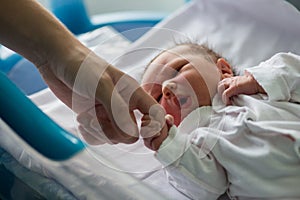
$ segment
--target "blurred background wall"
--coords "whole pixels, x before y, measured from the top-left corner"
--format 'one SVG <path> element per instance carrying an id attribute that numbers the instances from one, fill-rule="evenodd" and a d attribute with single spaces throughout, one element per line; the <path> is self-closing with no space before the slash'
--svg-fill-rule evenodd
<path id="1" fill-rule="evenodd" d="M 146 10 L 155 11 L 170 12 L 181 6 L 184 2 L 184 0 L 85 0 L 86 3 L 88 8 L 89 13 L 92 14 L 102 13 L 115 11 L 130 10 Z"/>
<path id="2" fill-rule="evenodd" d="M 180 7 L 180 6 L 184 4 L 185 0 L 84 0 L 85 3 L 89 14 L 92 15 L 111 12 L 126 11 L 137 10 L 141 11 L 145 10 L 150 11 L 156 11 L 169 13 Z M 49 8 L 49 0 L 37 0 L 40 2 L 45 6 Z"/>

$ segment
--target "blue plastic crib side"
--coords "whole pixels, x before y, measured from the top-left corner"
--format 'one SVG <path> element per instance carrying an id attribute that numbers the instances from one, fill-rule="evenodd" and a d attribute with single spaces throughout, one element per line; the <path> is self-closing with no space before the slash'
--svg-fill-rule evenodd
<path id="1" fill-rule="evenodd" d="M 59 161 L 68 159 L 84 149 L 85 147 L 83 142 L 63 129 L 54 122 L 45 114 L 20 91 L 6 76 L 6 75 L 0 72 L 0 92 L 1 100 L 0 115 L 3 121 L 5 121 L 20 137 L 41 154 L 50 159 Z"/>

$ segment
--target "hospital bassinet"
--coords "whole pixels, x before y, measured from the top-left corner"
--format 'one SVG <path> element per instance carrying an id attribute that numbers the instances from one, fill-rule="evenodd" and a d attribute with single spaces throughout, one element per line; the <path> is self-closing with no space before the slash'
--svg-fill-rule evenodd
<path id="1" fill-rule="evenodd" d="M 53 115 L 49 117 L 44 102 L 45 94 L 50 95 L 50 104 L 55 102 L 61 106 L 47 88 L 44 93 L 38 93 L 47 87 L 32 64 L 28 61 L 15 53 L 0 50 L 9 56 L 1 59 L 0 66 L 1 71 L 0 82 L 1 105 L 0 114 L 1 118 L 0 173 L 0 199 L 42 199 L 46 198 L 57 199 L 83 199 L 91 197 L 99 197 L 96 199 L 182 199 L 187 198 L 168 185 L 167 181 L 162 181 L 163 173 L 158 164 L 154 163 L 153 168 L 147 172 L 131 173 L 125 173 L 113 162 L 106 153 L 100 154 L 102 165 L 99 165 L 99 157 L 95 158 L 84 142 L 79 138 L 70 133 L 53 121 Z M 273 5 L 266 10 L 258 9 L 255 17 L 249 10 L 257 4 L 263 6 L 271 4 L 271 0 L 244 0 L 234 3 L 230 0 L 227 6 L 226 0 L 199 0 L 187 4 L 170 16 L 160 13 L 139 12 L 135 13 L 121 13 L 96 16 L 92 18 L 88 17 L 82 0 L 52 0 L 52 10 L 65 25 L 84 42 L 91 45 L 87 32 L 104 36 L 115 34 L 118 42 L 115 46 L 116 53 L 120 53 L 117 49 L 138 49 L 142 47 L 147 47 L 152 49 L 166 47 L 168 40 L 175 35 L 188 34 L 192 35 L 198 32 L 207 38 L 208 34 L 214 41 L 217 49 L 226 49 L 227 56 L 240 55 L 232 61 L 243 67 L 262 61 L 278 51 L 293 51 L 300 54 L 300 44 L 296 40 L 300 34 L 300 15 L 296 9 L 280 0 L 276 1 L 279 6 Z M 204 23 L 201 28 L 205 27 L 205 19 L 210 22 L 223 23 L 214 14 L 218 8 L 212 6 L 221 4 L 230 11 L 234 11 L 242 15 L 246 14 L 260 22 L 250 24 L 247 28 L 245 21 L 231 22 L 230 26 L 241 28 L 231 35 L 212 29 L 202 30 L 195 30 L 195 24 Z M 145 58 L 138 62 L 134 62 L 127 58 L 116 61 L 116 66 L 124 65 L 124 71 L 131 72 L 136 71 L 129 66 L 139 66 L 151 57 L 154 53 L 144 52 Z M 286 17 L 272 21 L 266 19 L 263 13 L 274 14 L 272 8 L 277 9 L 283 5 L 282 11 Z M 262 42 L 266 41 L 269 47 L 254 53 L 255 46 Z M 200 18 L 196 12 L 201 6 L 206 7 L 208 13 L 202 13 L 201 18 L 206 15 L 207 19 Z M 234 40 L 239 44 L 229 50 L 230 40 Z M 39 109 L 24 95 L 34 95 L 30 98 L 41 108 Z M 271 30 L 278 31 L 278 35 L 274 34 L 271 38 L 268 34 Z M 228 36 L 228 40 L 221 41 L 220 35 Z M 266 28 L 259 31 L 262 22 Z M 246 49 L 244 45 L 254 43 L 253 45 Z M 278 25 L 279 21 L 291 23 Z M 234 17 L 231 12 L 227 20 Z M 105 58 L 109 60 L 111 56 L 107 54 Z M 89 166 L 103 167 L 98 169 Z M 10 139 L 4 140 L 8 134 Z M 138 80 L 139 75 L 133 74 Z M 247 58 L 250 54 L 254 58 Z M 124 153 L 117 156 L 124 157 Z M 250 9 L 245 9 L 246 4 Z M 76 12 L 76 18 L 72 17 Z M 171 30 L 177 30 L 176 34 Z M 103 43 L 103 39 L 97 42 Z M 77 166 L 78 171 L 73 167 Z M 16 142 L 16 146 L 12 145 Z"/>

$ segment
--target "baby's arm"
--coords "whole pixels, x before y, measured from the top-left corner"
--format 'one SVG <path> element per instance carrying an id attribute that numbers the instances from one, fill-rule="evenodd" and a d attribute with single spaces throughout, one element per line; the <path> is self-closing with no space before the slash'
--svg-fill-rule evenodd
<path id="1" fill-rule="evenodd" d="M 225 79 L 221 81 L 218 87 L 218 92 L 222 95 L 223 101 L 227 104 L 231 104 L 230 98 L 235 95 L 242 94 L 246 94 L 267 93 L 269 101 L 285 101 L 296 102 L 300 103 L 300 56 L 292 53 L 278 53 L 272 57 L 268 60 L 259 64 L 258 66 L 246 69 L 246 74 L 243 76 L 230 78 L 227 80 Z M 256 90 L 255 87 L 259 87 Z"/>
<path id="2" fill-rule="evenodd" d="M 232 105 L 231 98 L 234 96 L 241 94 L 246 94 L 250 95 L 254 94 L 261 93 L 265 94 L 266 92 L 265 91 L 259 84 L 255 79 L 249 72 L 245 71 L 245 74 L 242 76 L 237 76 L 229 78 L 226 78 L 219 82 L 218 88 L 218 92 L 222 98 L 223 102 L 227 105 Z"/>
<path id="3" fill-rule="evenodd" d="M 141 131 L 141 135 L 143 138 L 145 146 L 150 149 L 154 151 L 157 151 L 162 143 L 168 136 L 169 129 L 173 126 L 174 122 L 174 118 L 170 115 L 167 115 L 165 116 L 166 122 L 164 126 L 159 133 L 151 134 L 152 133 L 147 133 L 147 129 L 142 128 L 146 126 L 150 123 L 151 120 L 149 116 L 150 115 L 144 115 L 142 119 L 141 127 L 142 127 Z M 149 134 L 151 135 L 148 135 Z"/>
<path id="4" fill-rule="evenodd" d="M 276 54 L 268 60 L 259 64 L 258 66 L 247 69 L 246 70 L 253 75 L 253 76 L 257 81 L 263 87 L 267 94 L 270 101 L 281 101 L 296 102 L 300 103 L 300 56 L 292 53 L 279 53 Z"/>

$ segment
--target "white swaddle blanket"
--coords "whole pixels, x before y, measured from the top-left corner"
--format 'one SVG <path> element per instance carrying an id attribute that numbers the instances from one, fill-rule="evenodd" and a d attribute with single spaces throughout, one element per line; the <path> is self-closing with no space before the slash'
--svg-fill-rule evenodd
<path id="1" fill-rule="evenodd" d="M 282 0 L 205 0 L 199 0 L 187 4 L 160 23 L 132 45 L 120 39 L 120 46 L 112 47 L 111 42 L 120 37 L 113 34 L 101 41 L 99 47 L 92 38 L 98 38 L 96 32 L 81 37 L 82 40 L 98 54 L 134 77 L 139 80 L 148 62 L 160 51 L 174 45 L 174 40 L 196 39 L 200 41 L 208 42 L 210 46 L 225 57 L 234 65 L 237 72 L 241 73 L 245 67 L 254 66 L 278 52 L 292 52 L 300 55 L 300 14 L 293 6 Z M 159 191 L 168 199 L 182 199 L 187 198 L 169 186 L 161 170 L 161 164 L 153 157 L 153 153 L 144 147 L 141 141 L 131 145 L 103 145 L 89 148 L 87 154 L 95 159 L 88 168 L 82 163 L 82 169 L 93 168 L 93 164 L 98 168 L 97 162 L 107 166 L 113 161 L 116 165 L 111 166 L 118 166 L 117 171 L 125 171 L 139 178 Z M 44 112 L 65 129 L 77 135 L 77 125 L 74 114 L 54 96 L 50 90 L 46 89 L 31 96 L 31 98 Z M 94 190 L 101 184 L 101 176 L 91 179 L 91 183 L 78 185 L 73 183 L 74 179 L 66 179 L 62 173 L 67 171 L 66 169 L 56 172 L 52 169 L 50 176 L 67 188 L 78 198 L 91 197 L 98 194 L 91 189 L 85 190 L 85 187 L 94 187 Z M 34 171 L 42 172 L 47 162 L 26 158 L 33 150 L 14 148 L 16 143 L 4 144 L 4 138 L 8 136 L 1 130 L 0 135 L 0 146 L 10 153 L 21 163 Z M 87 172 L 83 169 L 80 173 L 83 177 Z M 132 188 L 135 188 L 136 182 L 132 182 Z M 114 198 L 114 192 L 110 192 L 111 197 Z M 147 198 L 155 199 L 153 195 Z M 102 159 L 107 156 L 110 160 Z M 54 166 L 59 167 L 60 162 Z M 150 192 L 145 190 L 145 195 Z M 78 189 L 79 185 L 83 188 Z"/>

